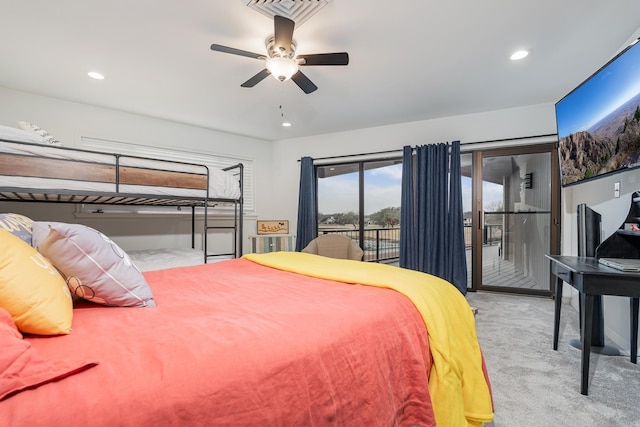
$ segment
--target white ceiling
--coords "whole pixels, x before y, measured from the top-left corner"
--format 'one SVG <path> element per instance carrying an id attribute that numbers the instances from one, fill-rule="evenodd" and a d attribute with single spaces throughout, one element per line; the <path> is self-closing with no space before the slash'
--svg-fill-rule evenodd
<path id="1" fill-rule="evenodd" d="M 293 32 L 299 54 L 348 51 L 351 63 L 345 67 L 303 67 L 304 72 L 320 89 L 306 96 L 292 81 L 281 83 L 270 76 L 250 90 L 239 86 L 265 66 L 255 59 L 210 51 L 209 45 L 215 43 L 263 54 L 265 39 L 274 32 L 272 20 L 245 5 L 244 0 L 55 0 L 0 0 L 2 19 L 0 86 L 270 140 L 276 140 L 544 103 L 554 103 L 609 60 L 640 27 L 640 0 L 547 0 L 525 1 L 503 0 L 333 0 Z M 528 58 L 518 62 L 509 61 L 509 55 L 518 48 L 532 51 Z M 85 73 L 94 69 L 107 77 L 102 82 L 89 79 Z M 290 128 L 281 128 L 281 113 L 294 125 Z"/>

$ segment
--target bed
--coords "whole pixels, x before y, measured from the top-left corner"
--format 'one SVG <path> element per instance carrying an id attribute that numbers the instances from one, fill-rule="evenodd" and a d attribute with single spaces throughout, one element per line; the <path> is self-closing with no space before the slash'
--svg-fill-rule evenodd
<path id="1" fill-rule="evenodd" d="M 85 230 L 81 225 L 40 222 L 29 223 L 29 235 L 17 235 L 23 223 L 14 216 L 0 225 L 0 314 L 0 426 L 287 425 L 479 426 L 493 417 L 490 385 L 475 331 L 475 323 L 469 304 L 455 287 L 432 276 L 386 265 L 334 259 L 294 252 L 255 254 L 214 263 L 158 269 L 158 264 L 143 273 L 118 246 L 95 230 Z M 239 187 L 239 193 L 223 194 L 211 188 L 211 172 L 204 166 L 49 146 L 36 139 L 16 141 L 17 136 L 0 137 L 0 200 L 186 206 L 206 209 L 218 203 L 233 203 L 241 237 L 242 211 L 242 166 L 229 188 Z M 40 308 L 31 298 L 47 301 L 37 322 L 49 322 L 44 330 L 24 319 L 24 313 Z M 100 256 L 70 238 L 80 227 L 88 243 L 100 242 Z M 110 293 L 126 286 L 126 300 Z M 103 280 L 113 287 L 102 293 Z M 70 257 L 76 247 L 81 260 Z M 109 255 L 109 262 L 94 263 Z"/>
<path id="2" fill-rule="evenodd" d="M 156 308 L 108 307 L 84 301 L 73 306 L 73 330 L 67 335 L 51 337 L 27 335 L 24 339 L 38 358 L 51 364 L 60 363 L 71 373 L 7 395 L 0 402 L 0 426 L 227 425 L 316 425 L 445 426 L 481 425 L 492 418 L 491 388 L 475 333 L 474 318 L 464 297 L 450 284 L 432 276 L 387 265 L 335 259 L 295 252 L 262 253 L 216 263 L 144 272 L 157 304 Z"/>
<path id="3" fill-rule="evenodd" d="M 191 208 L 192 224 L 192 248 L 195 244 L 195 225 L 196 209 L 203 210 L 203 236 L 208 236 L 208 231 L 218 228 L 232 229 L 232 250 L 224 253 L 209 253 L 207 246 L 207 237 L 203 238 L 203 262 L 218 257 L 237 257 L 242 254 L 243 200 L 243 165 L 239 164 L 220 170 L 197 164 L 70 148 L 48 143 L 37 135 L 5 126 L 0 126 L 0 200 L 28 202 L 84 203 L 95 204 L 154 206 L 170 206 Z M 208 209 L 220 205 L 233 205 L 233 226 L 211 227 L 208 222 Z"/>

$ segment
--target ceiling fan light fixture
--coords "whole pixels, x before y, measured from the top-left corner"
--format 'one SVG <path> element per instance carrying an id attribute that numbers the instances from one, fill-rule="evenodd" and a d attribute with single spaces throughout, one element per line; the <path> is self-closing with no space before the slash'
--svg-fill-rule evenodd
<path id="1" fill-rule="evenodd" d="M 290 79 L 294 74 L 298 72 L 298 65 L 296 61 L 290 58 L 284 57 L 274 57 L 267 60 L 266 67 L 273 76 L 280 81 L 285 81 Z"/>
<path id="2" fill-rule="evenodd" d="M 293 37 L 295 22 L 289 18 L 277 14 L 273 17 L 274 25 L 274 34 L 265 40 L 267 56 L 239 49 L 211 43 L 210 50 L 252 58 L 265 62 L 265 68 L 239 86 L 246 88 L 253 87 L 264 79 L 270 74 L 280 81 L 292 80 L 305 94 L 309 94 L 319 89 L 299 68 L 300 66 L 341 65 L 348 65 L 349 57 L 346 52 L 311 54 L 296 56 L 296 43 Z M 297 4 L 293 0 L 289 0 L 291 5 Z"/>

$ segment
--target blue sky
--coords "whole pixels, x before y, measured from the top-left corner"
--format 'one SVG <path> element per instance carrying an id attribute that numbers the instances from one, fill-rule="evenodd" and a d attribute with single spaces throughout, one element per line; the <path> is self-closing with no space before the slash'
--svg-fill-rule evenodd
<path id="1" fill-rule="evenodd" d="M 558 124 L 558 137 L 562 138 L 573 133 L 587 129 L 640 92 L 640 43 L 637 43 L 622 55 L 599 71 L 583 84 L 556 104 L 556 112 Z"/>
<path id="2" fill-rule="evenodd" d="M 497 205 L 502 205 L 504 194 L 503 186 L 498 184 L 490 183 L 492 182 L 483 181 L 483 209 L 489 211 L 494 210 Z M 471 211 L 472 197 L 472 181 L 470 177 L 463 177 L 461 179 L 462 194 L 463 212 Z"/>
<path id="3" fill-rule="evenodd" d="M 365 171 L 365 214 L 368 215 L 387 207 L 400 207 L 401 189 L 402 164 L 398 164 Z M 318 180 L 318 195 L 319 211 L 326 214 L 339 212 L 358 211 L 358 173 L 352 173 Z"/>
<path id="4" fill-rule="evenodd" d="M 401 188 L 402 164 L 365 171 L 365 214 L 368 215 L 387 207 L 398 207 L 401 203 Z M 318 195 L 319 211 L 325 214 L 341 212 L 358 211 L 358 173 L 352 173 L 318 180 Z M 502 186 L 485 183 L 484 188 L 484 201 L 485 205 L 502 200 Z M 462 177 L 462 188 L 463 210 L 468 212 L 471 208 L 471 178 Z"/>

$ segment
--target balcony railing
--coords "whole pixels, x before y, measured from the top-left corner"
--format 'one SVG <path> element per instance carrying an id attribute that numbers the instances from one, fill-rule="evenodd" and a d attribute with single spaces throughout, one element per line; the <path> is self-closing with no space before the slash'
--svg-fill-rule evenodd
<path id="1" fill-rule="evenodd" d="M 389 228 L 379 227 L 372 227 L 364 229 L 364 260 L 372 262 L 395 262 L 399 260 L 400 238 L 400 227 Z M 500 245 L 502 238 L 502 225 L 498 224 L 485 224 L 483 231 L 483 245 Z M 347 236 L 359 243 L 359 230 L 352 230 L 344 228 L 321 228 L 318 234 L 342 234 Z M 472 225 L 464 225 L 464 234 L 465 248 L 470 250 L 472 243 Z"/>
<path id="2" fill-rule="evenodd" d="M 384 228 L 365 228 L 364 233 L 364 244 L 362 249 L 364 250 L 364 260 L 374 262 L 393 262 L 399 259 L 400 230 L 398 227 L 390 228 Z M 352 230 L 341 228 L 337 229 L 320 229 L 318 234 L 342 234 L 347 236 L 359 243 L 359 230 Z"/>

